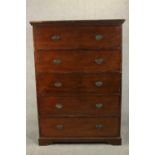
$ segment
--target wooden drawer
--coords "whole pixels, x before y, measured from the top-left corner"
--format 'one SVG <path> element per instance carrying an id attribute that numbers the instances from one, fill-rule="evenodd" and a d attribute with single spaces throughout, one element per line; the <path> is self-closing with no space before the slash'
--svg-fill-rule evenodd
<path id="1" fill-rule="evenodd" d="M 63 26 L 42 25 L 40 27 L 39 25 L 35 27 L 35 44 L 37 49 L 67 49 L 86 48 L 91 48 L 95 49 L 106 48 L 106 49 L 113 48 L 120 48 L 121 44 L 121 27 L 119 26 L 90 26 L 84 27 L 86 26 L 77 26 L 79 25 L 74 26 L 73 25 Z"/>
<path id="2" fill-rule="evenodd" d="M 97 93 L 120 93 L 121 75 L 122 74 L 116 73 L 108 73 L 110 74 L 103 73 L 99 73 L 97 74 L 41 74 L 37 75 L 37 93 L 40 95 L 46 95 L 54 93 L 92 93 L 90 92 Z"/>
<path id="3" fill-rule="evenodd" d="M 88 115 L 107 116 L 116 116 L 120 115 L 120 96 L 112 95 L 102 96 L 104 95 L 98 95 L 88 96 L 84 95 L 80 96 L 78 95 L 70 96 L 66 95 L 68 96 L 56 96 L 42 97 L 38 98 L 38 104 L 40 111 L 39 110 L 40 115 L 46 116 L 51 115 L 64 116 L 75 116 L 79 115 L 83 116 Z"/>
<path id="4" fill-rule="evenodd" d="M 40 118 L 40 133 L 42 137 L 99 137 L 97 136 L 106 137 L 112 137 L 119 136 L 119 128 L 120 122 L 119 118 L 115 117 L 110 117 L 112 118 Z"/>
<path id="5" fill-rule="evenodd" d="M 43 51 L 38 51 L 36 54 L 36 69 L 38 73 L 48 72 L 49 73 L 53 73 L 58 72 L 62 73 L 67 72 L 107 72 L 116 71 L 116 72 L 121 70 L 121 55 L 120 51 L 115 50 L 113 51 L 93 50 L 59 50 L 47 51 L 41 50 Z"/>

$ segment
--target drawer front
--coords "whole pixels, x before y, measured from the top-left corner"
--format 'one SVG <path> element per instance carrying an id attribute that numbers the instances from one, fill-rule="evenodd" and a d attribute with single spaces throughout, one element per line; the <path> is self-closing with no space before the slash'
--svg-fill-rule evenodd
<path id="1" fill-rule="evenodd" d="M 36 55 L 36 69 L 38 73 L 49 72 L 47 73 L 58 72 L 62 73 L 65 72 L 101 72 L 120 71 L 121 67 L 121 56 L 120 51 L 115 50 L 113 51 L 106 51 L 98 50 L 93 51 L 87 50 L 84 51 L 80 50 L 60 50 L 56 51 L 55 50 L 51 51 L 46 51 L 48 52 L 42 51 L 38 51 Z"/>
<path id="2" fill-rule="evenodd" d="M 117 118 L 112 117 L 114 118 L 41 118 L 40 121 L 40 132 L 41 136 L 46 137 L 88 137 L 96 137 L 100 136 L 107 137 L 111 136 L 112 137 L 119 136 L 119 118 L 115 117 Z"/>
<path id="3" fill-rule="evenodd" d="M 94 92 L 99 93 L 120 93 L 121 75 L 122 74 L 116 73 L 111 73 L 107 74 L 103 73 L 99 73 L 97 74 L 43 74 L 37 75 L 37 91 L 39 95 L 47 95 L 53 93 L 88 93 Z"/>
<path id="4" fill-rule="evenodd" d="M 56 96 L 42 97 L 38 98 L 38 103 L 40 111 L 39 110 L 40 115 L 46 116 L 51 115 L 60 115 L 58 116 L 72 115 L 76 116 L 77 115 L 89 115 L 108 116 L 116 116 L 120 115 L 120 96 L 112 95 L 114 96 L 104 96 L 98 95 L 88 96 L 84 95 L 82 96 Z"/>
<path id="5" fill-rule="evenodd" d="M 121 27 L 119 26 L 86 26 L 88 27 L 82 26 L 56 26 L 58 27 L 47 25 L 43 25 L 45 26 L 36 26 L 35 29 L 35 38 L 36 44 L 35 44 L 37 49 L 61 49 L 90 48 L 98 49 L 99 48 L 113 48 L 120 47 L 121 43 Z"/>

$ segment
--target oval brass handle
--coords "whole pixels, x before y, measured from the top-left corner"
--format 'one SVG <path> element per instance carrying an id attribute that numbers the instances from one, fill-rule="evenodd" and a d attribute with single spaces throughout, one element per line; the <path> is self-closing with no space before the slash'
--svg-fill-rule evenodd
<path id="1" fill-rule="evenodd" d="M 56 128 L 60 130 L 64 129 L 64 125 L 63 124 L 59 124 L 55 126 L 57 127 Z"/>
<path id="2" fill-rule="evenodd" d="M 55 81 L 54 86 L 58 88 L 61 87 L 62 87 L 62 83 L 60 82 L 56 82 Z"/>
<path id="3" fill-rule="evenodd" d="M 63 107 L 63 105 L 59 103 L 58 103 L 54 106 L 58 109 L 62 109 Z"/>
<path id="4" fill-rule="evenodd" d="M 96 129 L 102 129 L 103 127 L 103 125 L 101 124 L 96 124 Z"/>
<path id="5" fill-rule="evenodd" d="M 95 84 L 97 87 L 101 87 L 103 84 L 103 82 L 101 81 L 96 81 Z"/>
<path id="6" fill-rule="evenodd" d="M 59 35 L 55 35 L 51 36 L 51 38 L 53 41 L 57 41 L 61 39 L 61 36 Z"/>
<path id="7" fill-rule="evenodd" d="M 97 109 L 99 109 L 103 108 L 103 104 L 101 103 L 97 103 L 96 106 Z"/>
<path id="8" fill-rule="evenodd" d="M 101 34 L 96 34 L 95 37 L 96 41 L 98 41 L 102 40 L 104 36 Z"/>
<path id="9" fill-rule="evenodd" d="M 54 59 L 53 62 L 53 64 L 57 65 L 61 64 L 61 59 Z"/>
<path id="10" fill-rule="evenodd" d="M 101 64 L 105 61 L 101 58 L 96 58 L 95 61 L 96 64 Z"/>

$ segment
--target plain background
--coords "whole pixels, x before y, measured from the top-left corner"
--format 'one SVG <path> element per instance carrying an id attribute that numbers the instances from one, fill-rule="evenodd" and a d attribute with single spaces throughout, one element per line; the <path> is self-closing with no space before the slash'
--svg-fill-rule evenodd
<path id="1" fill-rule="evenodd" d="M 0 31 L 0 49 L 1 47 L 0 55 L 0 69 L 1 73 L 0 80 L 0 107 L 0 123 L 1 121 L 0 134 L 1 139 L 0 142 L 1 148 L 0 153 L 7 155 L 13 154 L 20 155 L 26 155 L 26 123 L 25 125 L 26 117 L 26 74 L 26 32 L 26 0 L 17 0 L 9 1 L 5 1 L 1 1 L 0 10 L 0 22 L 1 26 Z M 154 18 L 155 12 L 154 8 L 155 4 L 155 0 L 130 0 L 129 8 L 130 12 L 130 20 L 129 24 L 130 30 L 129 36 L 130 44 L 129 61 L 130 59 L 130 84 L 129 82 L 130 89 L 129 93 L 130 103 L 130 155 L 154 155 L 155 153 L 154 145 L 155 133 L 155 125 L 154 121 L 155 115 L 154 108 L 155 110 L 155 99 L 154 95 L 155 81 L 154 83 L 155 76 L 155 72 L 154 68 L 155 64 L 154 60 L 155 56 L 154 36 L 155 32 L 155 22 Z M 66 153 L 71 154 L 71 150 L 73 150 L 73 145 L 69 146 L 63 145 L 62 148 L 56 146 L 52 146 L 43 148 L 38 147 L 36 143 L 29 139 L 28 141 L 33 148 L 31 147 L 27 153 L 29 155 L 31 150 L 34 150 L 35 154 L 40 155 L 57 154 L 62 154 Z M 84 150 L 94 155 L 99 154 L 106 155 L 112 153 L 112 149 L 103 145 L 99 146 L 89 145 L 74 146 L 74 154 L 85 154 Z M 28 129 L 28 131 L 36 136 L 34 132 Z M 35 136 L 31 136 L 32 140 Z M 50 153 L 46 152 L 50 149 Z M 118 150 L 117 153 L 112 154 L 119 154 Z M 36 124 L 31 126 L 36 126 Z"/>
<path id="2" fill-rule="evenodd" d="M 128 93 L 128 58 L 128 41 L 128 0 L 68 0 L 27 0 L 27 21 L 26 25 L 27 37 L 27 52 L 26 50 L 27 58 L 27 155 L 47 154 L 47 155 L 51 153 L 56 155 L 61 153 L 65 154 L 65 151 L 68 155 L 71 154 L 87 154 L 95 154 L 93 153 L 102 154 L 104 152 L 108 155 L 114 154 L 124 155 L 128 155 Z M 122 88 L 122 135 L 123 145 L 115 147 L 116 146 L 98 145 L 60 145 L 56 145 L 43 147 L 39 147 L 37 143 L 38 136 L 37 113 L 36 101 L 35 78 L 34 66 L 33 43 L 32 28 L 29 23 L 30 21 L 59 20 L 88 20 L 88 19 L 92 20 L 99 19 L 124 19 L 126 20 L 123 26 L 123 78 L 122 83 L 123 81 Z"/>

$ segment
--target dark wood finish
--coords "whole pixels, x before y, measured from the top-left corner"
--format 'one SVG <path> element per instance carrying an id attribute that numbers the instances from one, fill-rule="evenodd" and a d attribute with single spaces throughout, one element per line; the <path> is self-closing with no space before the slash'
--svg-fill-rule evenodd
<path id="1" fill-rule="evenodd" d="M 39 95 L 51 94 L 52 92 L 59 93 L 83 93 L 87 92 L 92 93 L 102 93 L 106 94 L 113 93 L 120 93 L 120 88 L 121 78 L 120 73 L 109 73 L 111 74 L 103 73 L 99 73 L 97 74 L 41 74 L 37 75 L 37 91 Z M 96 86 L 96 82 L 97 82 L 99 81 L 103 82 L 103 85 L 99 87 Z M 57 82 L 62 84 L 62 86 L 58 87 L 57 87 L 53 84 L 57 83 Z"/>
<path id="2" fill-rule="evenodd" d="M 118 137 L 119 135 L 119 119 L 116 117 L 111 117 L 109 118 L 44 118 L 40 119 L 40 132 L 41 136 L 46 137 L 91 137 L 89 136 L 96 137 Z M 57 125 L 62 125 L 64 126 L 63 129 L 57 129 Z M 101 128 L 96 128 L 97 125 L 103 125 L 103 127 Z"/>
<path id="3" fill-rule="evenodd" d="M 122 58 L 121 54 L 122 50 L 122 24 L 125 20 L 100 20 L 92 21 L 88 20 L 86 21 L 60 21 L 30 22 L 33 27 L 34 45 L 36 80 L 39 130 L 39 145 L 46 145 L 54 143 L 81 143 L 85 142 L 90 143 L 104 143 L 116 145 L 120 145 L 121 143 L 120 131 L 121 119 L 121 75 L 122 67 L 121 69 Z"/>
<path id="4" fill-rule="evenodd" d="M 96 26 L 98 27 L 91 26 L 83 27 L 75 27 L 71 25 L 71 26 L 64 27 L 60 26 L 54 27 L 46 25 L 44 26 L 36 26 L 35 31 L 35 33 L 36 45 L 38 49 L 68 49 L 87 48 L 99 49 L 103 48 L 107 49 L 112 48 L 119 48 L 121 45 L 121 27 L 119 26 L 116 27 L 112 26 L 106 26 L 102 27 Z M 103 39 L 99 40 L 96 40 L 95 36 L 99 34 L 102 35 L 103 35 Z M 52 40 L 52 37 L 56 35 L 57 35 L 61 38 L 57 40 Z"/>
<path id="5" fill-rule="evenodd" d="M 101 72 L 120 72 L 121 70 L 121 58 L 120 51 L 114 50 L 111 51 L 97 50 L 57 50 L 47 51 L 42 50 L 37 52 L 36 61 L 36 67 L 37 73 L 55 73 L 74 72 L 90 72 L 94 73 Z M 57 60 L 62 61 L 58 64 L 54 64 L 53 60 Z M 96 62 L 100 60 L 102 62 Z"/>
<path id="6" fill-rule="evenodd" d="M 122 19 L 108 19 L 106 20 L 73 20 L 57 21 L 31 21 L 30 24 L 34 26 L 42 25 L 42 26 L 46 25 L 53 26 L 68 26 L 72 25 L 77 26 L 91 26 L 89 25 L 98 26 L 110 26 L 114 25 L 112 26 L 122 25 L 122 23 L 126 20 Z"/>
<path id="7" fill-rule="evenodd" d="M 43 146 L 46 145 L 57 143 L 101 143 L 108 144 L 117 145 L 121 145 L 122 141 L 121 143 L 121 138 L 119 137 L 82 137 L 84 138 L 80 137 L 81 138 L 77 137 L 74 138 L 70 137 L 65 137 L 61 138 L 57 137 L 48 138 L 42 137 L 43 138 L 39 138 L 39 145 Z"/>
<path id="8" fill-rule="evenodd" d="M 73 117 L 80 116 L 92 115 L 101 116 L 119 116 L 120 114 L 120 96 L 116 95 L 109 95 L 105 96 L 101 95 L 87 96 L 89 95 L 79 96 L 75 95 L 73 96 L 69 95 L 71 96 L 56 96 L 42 97 L 38 98 L 39 107 L 40 111 L 40 116 L 52 116 L 54 115 L 58 117 L 59 116 L 64 117 L 69 115 L 70 116 L 75 116 Z M 59 108 L 55 105 L 60 105 L 63 106 Z"/>

